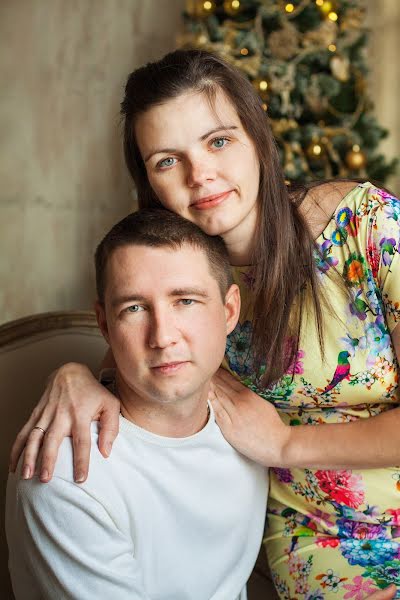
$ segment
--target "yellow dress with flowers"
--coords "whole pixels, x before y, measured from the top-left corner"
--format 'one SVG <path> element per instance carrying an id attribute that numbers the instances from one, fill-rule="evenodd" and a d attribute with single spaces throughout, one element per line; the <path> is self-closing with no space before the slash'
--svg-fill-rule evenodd
<path id="1" fill-rule="evenodd" d="M 312 319 L 308 319 L 303 330 L 295 363 L 276 384 L 267 389 L 258 389 L 253 379 L 250 341 L 252 329 L 252 268 L 235 268 L 235 279 L 241 289 L 243 304 L 239 323 L 228 339 L 226 354 L 227 368 L 267 401 L 273 402 L 285 423 L 315 426 L 322 423 L 341 423 L 370 417 L 400 405 L 399 370 L 390 335 L 400 320 L 400 201 L 369 183 L 359 185 L 343 198 L 326 228 L 317 240 L 315 258 L 320 278 L 336 316 L 327 315 L 325 322 L 325 361 L 321 360 L 317 334 Z M 281 598 L 315 600 L 328 598 L 361 600 L 378 589 L 395 582 L 400 599 L 400 466 L 373 470 L 271 469 L 267 528 L 265 541 L 274 583 Z M 334 269 L 346 279 L 350 287 L 351 297 L 340 290 L 330 275 Z"/>

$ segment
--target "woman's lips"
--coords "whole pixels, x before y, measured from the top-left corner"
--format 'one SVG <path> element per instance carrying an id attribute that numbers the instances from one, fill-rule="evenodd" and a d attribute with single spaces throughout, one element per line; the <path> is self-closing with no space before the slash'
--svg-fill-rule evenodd
<path id="1" fill-rule="evenodd" d="M 230 194 L 233 190 L 228 190 L 228 191 L 218 194 L 202 198 L 195 202 L 191 205 L 194 209 L 199 210 L 206 210 L 216 206 L 223 202 Z"/>

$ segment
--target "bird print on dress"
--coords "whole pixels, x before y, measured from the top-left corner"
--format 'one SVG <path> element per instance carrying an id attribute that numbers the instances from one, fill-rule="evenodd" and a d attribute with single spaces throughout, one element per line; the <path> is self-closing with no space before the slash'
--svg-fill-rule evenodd
<path id="1" fill-rule="evenodd" d="M 325 388 L 322 393 L 326 393 L 330 391 L 338 385 L 342 381 L 345 379 L 350 379 L 350 364 L 348 360 L 350 355 L 348 351 L 341 351 L 338 356 L 338 363 L 333 377 L 331 381 Z"/>

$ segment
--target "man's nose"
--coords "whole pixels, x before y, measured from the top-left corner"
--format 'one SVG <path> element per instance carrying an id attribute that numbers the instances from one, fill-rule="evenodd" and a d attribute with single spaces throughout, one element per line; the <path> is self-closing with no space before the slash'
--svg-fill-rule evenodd
<path id="1" fill-rule="evenodd" d="M 172 315 L 165 311 L 161 312 L 153 313 L 150 326 L 149 337 L 149 346 L 152 348 L 165 348 L 177 342 L 179 338 L 179 331 L 175 323 Z"/>
<path id="2" fill-rule="evenodd" d="M 187 183 L 189 187 L 196 187 L 201 186 L 210 181 L 214 180 L 216 176 L 216 171 L 214 161 L 212 156 L 208 157 L 204 156 L 194 158 L 189 162 L 188 166 L 187 179 Z"/>

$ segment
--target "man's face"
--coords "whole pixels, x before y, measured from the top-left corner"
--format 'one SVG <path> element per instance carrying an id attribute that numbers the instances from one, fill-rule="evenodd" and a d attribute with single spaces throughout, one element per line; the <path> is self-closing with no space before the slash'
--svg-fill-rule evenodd
<path id="1" fill-rule="evenodd" d="M 111 347 L 123 385 L 146 401 L 164 404 L 184 400 L 207 392 L 209 380 L 218 368 L 223 358 L 227 335 L 236 325 L 240 304 L 238 286 L 232 286 L 223 301 L 218 283 L 211 272 L 205 252 L 184 244 L 180 249 L 158 248 L 136 245 L 120 247 L 110 256 L 106 269 L 106 284 L 104 308 L 98 305 L 97 312 L 100 327 Z"/>

